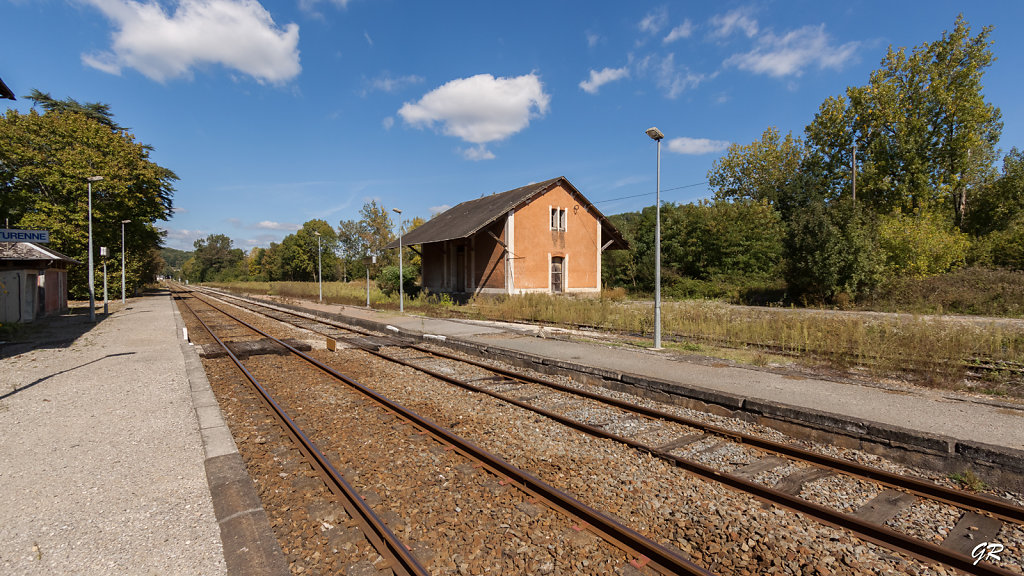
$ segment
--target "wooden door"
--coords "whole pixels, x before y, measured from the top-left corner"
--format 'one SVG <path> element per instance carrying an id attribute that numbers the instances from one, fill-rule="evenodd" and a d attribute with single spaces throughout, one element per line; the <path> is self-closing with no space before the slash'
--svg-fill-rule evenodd
<path id="1" fill-rule="evenodd" d="M 564 276 L 563 272 L 564 268 L 564 257 L 552 257 L 551 262 L 551 293 L 562 293 L 564 290 Z"/>

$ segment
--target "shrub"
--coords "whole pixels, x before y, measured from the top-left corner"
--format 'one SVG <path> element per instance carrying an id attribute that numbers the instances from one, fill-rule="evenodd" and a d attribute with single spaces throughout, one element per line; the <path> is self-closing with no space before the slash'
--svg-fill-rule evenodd
<path id="1" fill-rule="evenodd" d="M 382 269 L 377 279 L 377 286 L 385 296 L 390 296 L 399 292 L 399 266 L 387 266 Z M 419 291 L 419 287 L 415 284 L 419 274 L 419 270 L 411 266 L 407 266 L 402 268 L 403 280 L 402 285 L 404 293 L 410 296 L 415 296 Z"/>
<path id="2" fill-rule="evenodd" d="M 955 229 L 947 219 L 936 213 L 919 211 L 909 216 L 898 211 L 893 214 L 881 217 L 878 236 L 879 244 L 885 255 L 887 268 L 895 276 L 927 276 L 943 273 L 963 265 L 966 259 L 969 243 L 967 235 Z"/>
<path id="3" fill-rule="evenodd" d="M 1024 315 L 1024 272 L 971 267 L 944 274 L 927 277 L 903 277 L 893 278 L 883 284 L 860 302 L 862 308 L 882 311 L 920 313 L 945 313 L 1016 317 Z"/>

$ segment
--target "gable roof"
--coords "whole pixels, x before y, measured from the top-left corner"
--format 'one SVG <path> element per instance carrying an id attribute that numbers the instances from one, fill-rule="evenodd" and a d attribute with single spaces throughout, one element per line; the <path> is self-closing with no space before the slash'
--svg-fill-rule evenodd
<path id="1" fill-rule="evenodd" d="M 628 244 L 611 222 L 564 177 L 559 177 L 461 203 L 438 215 L 402 236 L 402 245 L 428 244 L 470 237 L 514 209 L 527 203 L 536 197 L 560 185 L 578 198 L 585 207 L 594 213 L 601 223 L 603 237 L 607 236 L 613 243 L 612 248 L 623 249 L 627 248 Z M 398 241 L 394 240 L 384 248 L 394 248 L 398 246 Z"/>
<path id="2" fill-rule="evenodd" d="M 25 242 L 0 242 L 0 261 L 43 261 L 56 260 L 79 264 L 79 262 L 63 254 L 35 243 Z"/>

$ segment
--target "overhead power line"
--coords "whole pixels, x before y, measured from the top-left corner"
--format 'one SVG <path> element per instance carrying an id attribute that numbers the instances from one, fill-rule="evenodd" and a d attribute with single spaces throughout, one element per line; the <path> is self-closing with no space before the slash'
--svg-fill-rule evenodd
<path id="1" fill-rule="evenodd" d="M 605 203 L 628 199 L 654 195 L 657 193 L 655 192 L 650 192 L 646 193 L 638 194 L 616 198 L 601 200 L 593 202 L 595 204 Z M 708 181 L 704 181 L 700 182 L 671 188 L 662 189 L 661 192 L 668 192 L 682 189 L 691 188 L 708 184 Z"/>

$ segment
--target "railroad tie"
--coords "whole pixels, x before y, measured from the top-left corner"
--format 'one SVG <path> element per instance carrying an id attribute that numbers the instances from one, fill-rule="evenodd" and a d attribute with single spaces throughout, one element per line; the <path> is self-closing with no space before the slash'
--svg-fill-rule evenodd
<path id="1" fill-rule="evenodd" d="M 804 484 L 829 476 L 835 473 L 825 469 L 814 467 L 801 470 L 799 470 L 780 480 L 774 488 L 779 491 L 792 495 L 798 495 Z"/>
<path id="2" fill-rule="evenodd" d="M 272 340 L 265 338 L 255 340 L 225 342 L 226 346 L 239 358 L 244 358 L 261 355 L 286 355 L 291 353 Z M 226 357 L 227 353 L 222 347 L 210 345 L 197 346 L 197 351 L 201 358 L 209 359 Z M 283 341 L 299 350 L 307 351 L 311 350 L 311 345 L 307 342 L 294 339 L 284 339 Z"/>
<path id="3" fill-rule="evenodd" d="M 1002 527 L 1002 521 L 971 511 L 966 511 L 941 544 L 942 547 L 965 555 L 970 557 L 974 549 L 983 543 L 996 543 L 996 539 Z"/>
<path id="4" fill-rule="evenodd" d="M 654 448 L 654 453 L 669 453 L 680 448 L 703 439 L 706 435 L 702 433 L 696 433 L 694 434 L 684 435 L 660 446 Z"/>
<path id="5" fill-rule="evenodd" d="M 760 474 L 774 469 L 787 464 L 790 460 L 774 456 L 767 456 L 739 468 L 732 473 L 736 475 L 748 479 L 752 479 Z"/>
<path id="6" fill-rule="evenodd" d="M 861 506 L 854 514 L 857 518 L 876 524 L 883 524 L 914 503 L 917 499 L 914 495 L 894 489 L 886 489 Z"/>

